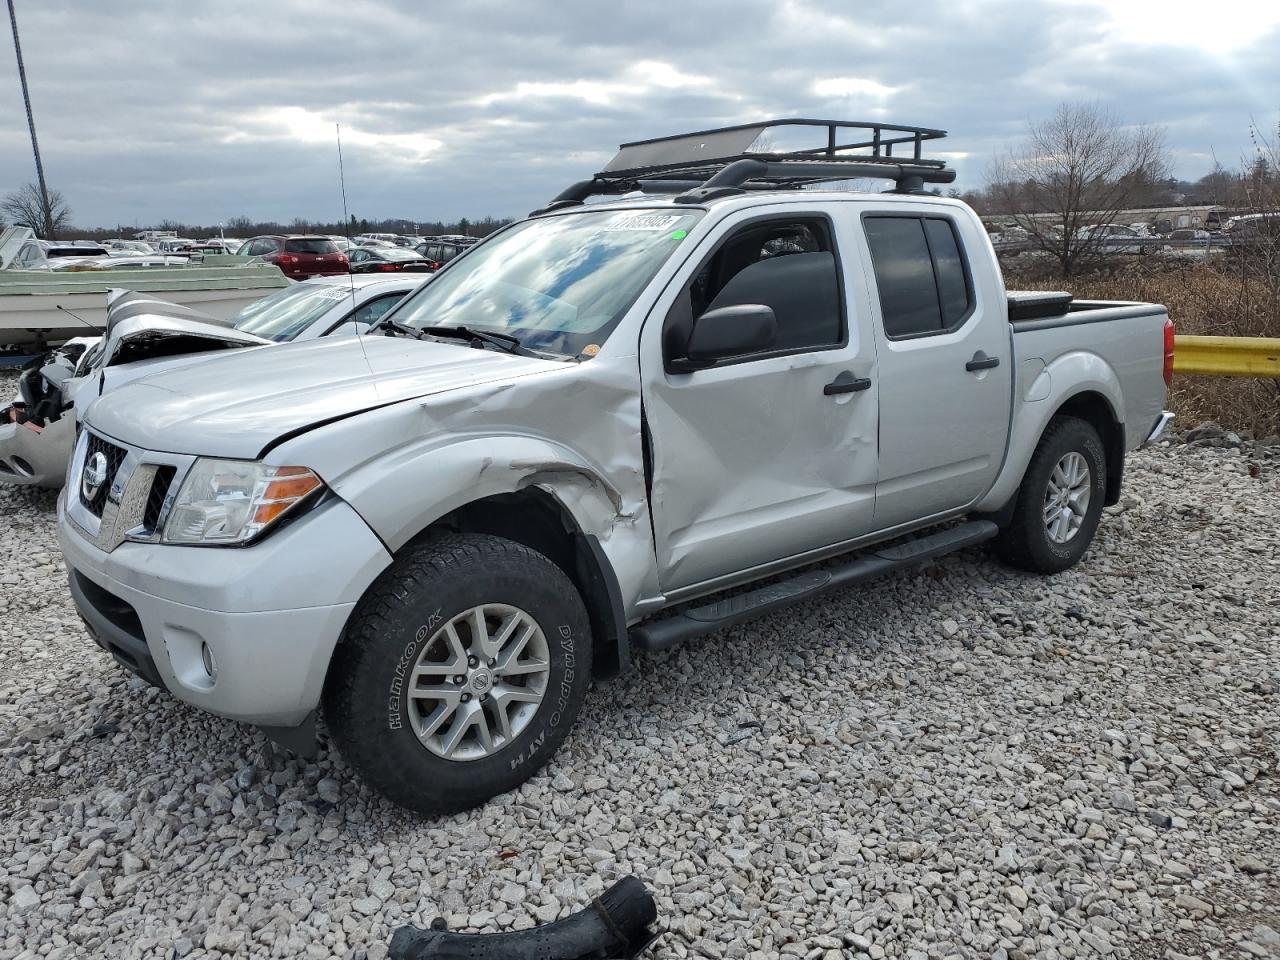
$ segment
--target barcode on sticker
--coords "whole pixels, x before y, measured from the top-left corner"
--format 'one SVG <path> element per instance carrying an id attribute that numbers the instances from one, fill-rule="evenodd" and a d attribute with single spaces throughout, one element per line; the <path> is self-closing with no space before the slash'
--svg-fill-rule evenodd
<path id="1" fill-rule="evenodd" d="M 616 221 L 605 228 L 606 231 L 664 231 L 670 229 L 683 219 L 683 215 L 631 215 Z"/>

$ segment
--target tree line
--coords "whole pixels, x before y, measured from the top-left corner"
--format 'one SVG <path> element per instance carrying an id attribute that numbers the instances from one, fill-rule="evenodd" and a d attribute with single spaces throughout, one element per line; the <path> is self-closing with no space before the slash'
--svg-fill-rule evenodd
<path id="1" fill-rule="evenodd" d="M 349 221 L 324 221 L 296 218 L 288 223 L 257 220 L 244 216 L 233 217 L 220 224 L 199 224 L 167 219 L 148 224 L 128 224 L 83 228 L 71 226 L 71 209 L 60 192 L 50 189 L 49 194 L 54 229 L 53 240 L 73 234 L 76 238 L 100 240 L 131 237 L 142 230 L 173 231 L 180 236 L 202 239 L 221 235 L 239 238 L 276 234 L 317 234 L 341 236 L 375 232 L 428 236 L 458 235 L 482 238 L 511 222 L 511 218 L 486 217 L 474 219 L 464 217 L 454 221 L 391 218 L 372 220 L 351 215 Z M 44 210 L 36 184 L 27 184 L 0 199 L 0 229 L 7 224 L 30 227 L 38 236 L 44 233 Z"/>

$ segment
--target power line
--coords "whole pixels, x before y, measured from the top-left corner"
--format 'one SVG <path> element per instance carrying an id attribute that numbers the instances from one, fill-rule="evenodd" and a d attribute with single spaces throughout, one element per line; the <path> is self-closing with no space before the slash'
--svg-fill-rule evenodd
<path id="1" fill-rule="evenodd" d="M 55 239 L 51 207 L 40 154 L 20 43 L 14 0 L 8 0 L 8 9 L 11 22 L 16 58 L 28 123 L 30 132 L 45 223 L 44 235 L 47 240 Z"/>

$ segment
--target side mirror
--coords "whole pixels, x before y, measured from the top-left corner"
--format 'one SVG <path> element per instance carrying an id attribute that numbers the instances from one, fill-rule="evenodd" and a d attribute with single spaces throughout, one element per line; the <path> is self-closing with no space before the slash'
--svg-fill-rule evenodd
<path id="1" fill-rule="evenodd" d="M 759 304 L 737 304 L 709 310 L 695 319 L 685 350 L 685 356 L 675 366 L 686 371 L 704 368 L 718 361 L 742 356 L 769 349 L 775 344 L 777 325 L 775 314 L 770 306 Z"/>

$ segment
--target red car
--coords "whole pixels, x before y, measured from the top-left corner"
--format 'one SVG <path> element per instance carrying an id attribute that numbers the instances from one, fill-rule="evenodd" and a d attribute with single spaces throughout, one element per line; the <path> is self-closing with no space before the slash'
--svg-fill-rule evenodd
<path id="1" fill-rule="evenodd" d="M 311 277 L 347 274 L 349 267 L 347 255 L 341 252 L 333 240 L 327 237 L 291 235 L 287 236 L 259 236 L 243 242 L 238 252 L 238 256 L 253 256 L 274 264 L 290 279 L 303 280 Z"/>

